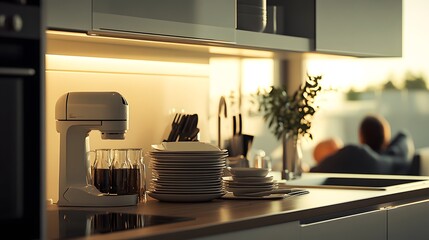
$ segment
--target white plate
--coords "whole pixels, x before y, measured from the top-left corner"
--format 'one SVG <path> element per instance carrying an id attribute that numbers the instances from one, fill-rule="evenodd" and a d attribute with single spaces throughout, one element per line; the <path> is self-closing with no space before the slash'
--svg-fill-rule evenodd
<path id="1" fill-rule="evenodd" d="M 268 174 L 270 170 L 269 169 L 257 168 L 250 168 L 240 167 L 238 168 L 228 168 L 228 169 L 233 177 L 233 178 L 237 176 L 240 177 L 264 177 Z"/>
<path id="2" fill-rule="evenodd" d="M 192 170 L 185 168 L 187 169 L 176 169 L 172 170 L 158 169 L 152 169 L 153 172 L 159 175 L 165 175 L 163 174 L 170 175 L 197 175 L 201 176 L 210 175 L 217 175 L 221 176 L 222 172 L 223 174 L 223 169 L 212 169 L 196 170 Z"/>
<path id="3" fill-rule="evenodd" d="M 159 189 L 164 189 L 168 190 L 181 189 L 186 189 L 205 190 L 212 190 L 224 188 L 222 184 L 203 185 L 178 185 L 180 184 L 174 185 L 168 185 L 156 183 L 152 182 L 151 184 L 150 182 L 150 186 Z"/>
<path id="4" fill-rule="evenodd" d="M 210 194 L 162 194 L 151 192 L 149 190 L 148 195 L 151 197 L 161 201 L 172 202 L 203 202 L 210 201 L 214 199 L 219 198 L 225 194 L 225 192 Z"/>
<path id="5" fill-rule="evenodd" d="M 199 161 L 203 162 L 219 160 L 227 161 L 227 154 L 223 155 L 217 154 L 213 155 L 203 154 L 189 154 L 185 155 L 181 154 L 154 154 L 148 153 L 148 157 L 152 159 L 164 161 L 188 161 L 192 162 Z"/>
<path id="6" fill-rule="evenodd" d="M 190 151 L 195 152 L 205 152 L 210 151 L 208 152 L 217 151 L 222 151 L 217 146 L 209 143 L 201 142 L 187 141 L 184 141 L 180 142 L 163 142 L 160 144 L 151 146 L 153 150 L 154 149 L 160 151 L 175 151 L 186 152 Z"/>
<path id="7" fill-rule="evenodd" d="M 217 172 L 222 170 L 223 171 L 224 166 L 211 166 L 200 168 L 202 167 L 182 167 L 164 166 L 156 166 L 150 165 L 151 168 L 155 170 L 168 171 L 181 171 L 200 172 Z"/>
<path id="8" fill-rule="evenodd" d="M 271 183 L 241 183 L 229 182 L 225 182 L 225 185 L 231 187 L 240 187 L 245 188 L 260 187 L 277 186 L 278 184 L 273 182 Z"/>
<path id="9" fill-rule="evenodd" d="M 208 192 L 219 191 L 223 189 L 224 188 L 220 185 L 214 186 L 216 185 L 210 186 L 174 186 L 156 185 L 150 185 L 150 189 L 155 189 L 160 191 L 181 192 Z"/>
<path id="10" fill-rule="evenodd" d="M 170 188 L 166 188 L 150 187 L 151 191 L 157 193 L 162 193 L 173 194 L 171 193 L 178 194 L 182 194 L 186 193 L 191 194 L 197 194 L 201 193 L 202 194 L 215 193 L 219 193 L 223 191 L 223 188 L 220 187 L 211 189 L 188 189 Z"/>
<path id="11" fill-rule="evenodd" d="M 240 177 L 236 176 L 232 177 L 228 176 L 229 177 L 224 177 L 222 178 L 226 181 L 246 182 L 259 183 L 269 182 L 273 182 L 273 176 L 259 177 Z"/>
<path id="12" fill-rule="evenodd" d="M 226 166 L 226 162 L 224 161 L 203 162 L 177 161 L 157 161 L 152 160 L 151 162 L 150 160 L 150 165 L 157 166 L 164 166 L 183 167 L 202 167 L 221 166 Z"/>
<path id="13" fill-rule="evenodd" d="M 222 183 L 221 179 L 210 179 L 206 180 L 202 179 L 188 179 L 178 180 L 174 180 L 162 179 L 164 180 L 158 179 L 152 179 L 152 182 L 159 184 L 174 186 L 175 185 L 196 185 L 194 186 L 203 185 L 209 185 L 222 184 Z"/>
<path id="14" fill-rule="evenodd" d="M 213 183 L 197 184 L 182 184 L 178 183 L 174 184 L 168 184 L 156 182 L 151 182 L 152 185 L 156 187 L 175 188 L 208 188 L 219 187 L 223 186 L 222 183 L 218 182 Z"/>
<path id="15" fill-rule="evenodd" d="M 227 190 L 234 193 L 240 194 L 247 193 L 251 193 L 264 191 L 268 191 L 274 189 L 274 187 L 272 186 L 268 187 L 264 187 L 254 188 L 240 188 L 226 187 Z"/>
<path id="16" fill-rule="evenodd" d="M 175 174 L 171 173 L 167 174 L 159 174 L 155 171 L 152 171 L 152 174 L 153 178 L 159 179 L 162 180 L 178 180 L 182 179 L 195 180 L 199 180 L 197 179 L 204 180 L 209 180 L 220 179 L 222 176 L 222 174 L 220 174 L 216 173 L 216 174 L 211 173 L 207 173 L 189 174 L 190 173 L 182 174 Z"/>
<path id="17" fill-rule="evenodd" d="M 192 176 L 184 175 L 180 175 L 178 176 L 155 176 L 155 178 L 161 181 L 197 181 L 195 180 L 204 181 L 214 181 L 219 180 L 220 177 L 218 176 Z"/>
<path id="18" fill-rule="evenodd" d="M 288 194 L 273 194 L 266 196 L 251 197 L 249 196 L 236 196 L 231 192 L 229 192 L 227 193 L 220 198 L 225 199 L 235 199 L 240 200 L 238 199 L 247 200 L 258 200 L 277 199 L 281 199 L 289 197 Z"/>

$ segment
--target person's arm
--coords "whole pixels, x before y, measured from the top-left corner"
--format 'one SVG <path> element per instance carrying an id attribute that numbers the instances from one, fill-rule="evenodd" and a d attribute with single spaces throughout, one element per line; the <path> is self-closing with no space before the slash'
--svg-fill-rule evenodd
<path id="1" fill-rule="evenodd" d="M 381 153 L 381 155 L 385 155 L 392 156 L 393 161 L 396 163 L 408 162 L 411 161 L 415 153 L 415 149 L 413 140 L 409 133 L 405 131 L 400 131 L 392 140 L 388 146 L 387 146 L 386 150 Z"/>
<path id="2" fill-rule="evenodd" d="M 392 165 L 392 169 L 391 174 L 403 174 L 407 172 L 411 164 L 413 158 L 415 154 L 415 148 L 413 140 L 409 133 L 405 131 L 400 131 L 392 140 L 388 146 L 385 151 L 380 154 L 380 160 L 383 162 L 390 162 Z"/>

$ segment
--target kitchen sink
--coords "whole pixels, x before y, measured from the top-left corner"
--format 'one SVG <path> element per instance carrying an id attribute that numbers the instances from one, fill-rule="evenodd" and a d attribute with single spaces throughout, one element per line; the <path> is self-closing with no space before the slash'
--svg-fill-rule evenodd
<path id="1" fill-rule="evenodd" d="M 317 176 L 303 177 L 301 179 L 291 180 L 285 182 L 285 186 L 302 187 L 332 188 L 348 188 L 352 189 L 375 190 L 386 190 L 392 188 L 414 186 L 420 184 L 429 184 L 429 178 L 414 178 L 412 177 L 408 178 L 403 176 L 393 177 L 381 177 L 377 176 L 371 177 L 363 177 L 341 176 Z"/>

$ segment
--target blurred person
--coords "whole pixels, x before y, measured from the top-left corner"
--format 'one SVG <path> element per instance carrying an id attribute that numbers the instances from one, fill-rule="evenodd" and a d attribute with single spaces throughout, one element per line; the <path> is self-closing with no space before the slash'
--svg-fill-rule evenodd
<path id="1" fill-rule="evenodd" d="M 390 125 L 386 119 L 380 115 L 367 115 L 362 120 L 359 126 L 358 132 L 360 144 L 349 144 L 339 149 L 334 153 L 330 154 L 315 166 L 310 169 L 310 172 L 323 172 L 346 173 L 379 174 L 402 174 L 407 171 L 414 154 L 414 144 L 412 138 L 405 130 L 401 131 L 391 140 L 391 130 Z"/>
<path id="2" fill-rule="evenodd" d="M 368 115 L 363 118 L 360 124 L 358 133 L 359 137 L 359 141 L 361 144 L 365 144 L 375 151 L 379 153 L 387 148 L 388 144 L 390 143 L 391 137 L 391 130 L 389 122 L 385 118 L 380 115 Z"/>
<path id="3" fill-rule="evenodd" d="M 334 138 L 329 138 L 319 142 L 315 147 L 313 151 L 313 157 L 317 165 L 318 164 L 322 161 L 322 160 L 338 151 L 340 149 L 344 146 L 342 140 L 336 137 L 332 137 Z"/>

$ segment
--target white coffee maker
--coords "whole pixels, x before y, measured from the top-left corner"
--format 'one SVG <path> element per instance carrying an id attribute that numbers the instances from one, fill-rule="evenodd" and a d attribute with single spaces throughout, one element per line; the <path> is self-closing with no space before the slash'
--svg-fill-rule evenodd
<path id="1" fill-rule="evenodd" d="M 58 206 L 124 206 L 135 205 L 139 202 L 137 194 L 123 195 L 114 195 L 102 193 L 88 181 L 88 167 L 87 154 L 89 150 L 89 135 L 90 131 L 95 130 L 101 131 L 101 135 L 102 139 L 124 139 L 126 131 L 128 130 L 128 103 L 118 92 L 70 92 L 60 97 L 57 101 L 55 110 L 56 120 L 56 128 L 60 135 L 60 161 L 59 184 L 59 197 Z"/>

